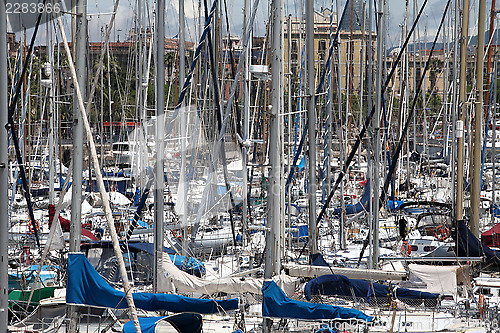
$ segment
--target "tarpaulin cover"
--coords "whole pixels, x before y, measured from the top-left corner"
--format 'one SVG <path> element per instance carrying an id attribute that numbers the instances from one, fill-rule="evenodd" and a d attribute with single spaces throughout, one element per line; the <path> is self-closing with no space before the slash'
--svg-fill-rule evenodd
<path id="1" fill-rule="evenodd" d="M 165 317 L 145 317 L 139 318 L 139 322 L 141 329 L 141 333 L 154 333 L 157 326 L 159 322 L 163 320 L 168 322 L 177 329 L 180 333 L 197 333 L 201 332 L 202 326 L 202 319 L 201 315 L 194 313 L 183 313 Z M 129 320 L 123 327 L 122 333 L 134 333 L 136 332 L 133 320 Z"/>
<path id="2" fill-rule="evenodd" d="M 287 297 L 274 281 L 264 281 L 262 291 L 263 295 L 262 310 L 262 315 L 266 317 L 289 318 L 311 320 L 326 319 L 347 319 L 354 318 L 364 320 L 368 322 L 373 321 L 373 317 L 365 315 L 363 312 L 353 309 L 323 304 L 306 302 L 293 300 Z"/>
<path id="3" fill-rule="evenodd" d="M 189 293 L 194 292 L 206 294 L 210 295 L 221 292 L 228 293 L 246 293 L 261 294 L 262 290 L 263 279 L 248 277 L 227 277 L 211 280 L 205 280 L 189 274 L 177 268 L 172 262 L 167 254 L 163 254 L 162 263 L 159 270 L 158 282 L 158 291 L 165 292 Z M 293 278 L 285 275 L 278 275 L 272 278 L 288 295 L 293 295 L 295 291 L 295 286 L 298 280 L 297 278 Z"/>
<path id="4" fill-rule="evenodd" d="M 318 253 L 310 255 L 310 263 L 314 266 L 322 266 L 327 267 L 329 266 L 324 259 L 324 258 L 321 253 Z"/>
<path id="5" fill-rule="evenodd" d="M 461 269 L 459 265 L 448 266 L 426 265 L 410 264 L 408 265 L 410 272 L 410 280 L 411 282 L 414 274 L 415 276 L 426 284 L 426 291 L 431 292 L 446 293 L 455 294 L 457 291 L 457 271 Z"/>
<path id="6" fill-rule="evenodd" d="M 83 237 L 86 237 L 91 240 L 97 240 L 96 236 L 91 232 L 84 228 L 89 228 L 92 226 L 89 224 L 82 224 L 82 226 L 81 233 Z M 63 232 L 69 232 L 70 230 L 70 224 L 71 224 L 70 220 L 66 219 L 59 215 L 58 219 L 60 223 L 61 228 Z M 50 203 L 48 207 L 49 211 L 49 228 L 51 227 L 55 213 L 55 205 L 51 204 Z"/>
<path id="7" fill-rule="evenodd" d="M 305 168 L 305 157 L 304 155 L 300 162 L 297 166 L 299 171 L 303 171 Z"/>
<path id="8" fill-rule="evenodd" d="M 68 264 L 68 277 L 66 299 L 67 304 L 86 305 L 99 307 L 118 308 L 128 308 L 124 292 L 112 288 L 98 273 L 82 253 L 70 253 Z M 238 308 L 238 299 L 220 300 L 199 299 L 169 294 L 139 293 L 133 293 L 133 297 L 136 307 L 148 311 L 156 311 L 161 310 L 173 312 L 193 312 L 205 314 L 215 313 L 224 310 L 234 310 Z"/>
<path id="9" fill-rule="evenodd" d="M 58 217 L 62 230 L 65 232 L 70 231 L 70 227 L 71 223 L 70 220 L 66 219 L 61 216 Z M 55 205 L 53 204 L 49 204 L 48 208 L 49 212 L 49 228 L 51 227 L 53 219 L 55 215 Z"/>
<path id="10" fill-rule="evenodd" d="M 486 263 L 500 266 L 500 255 L 499 251 L 492 250 L 487 246 L 479 241 L 473 234 L 463 221 L 457 221 L 457 232 L 452 232 L 452 235 L 455 240 L 457 249 L 456 248 L 456 252 L 458 257 L 486 257 Z"/>
<path id="11" fill-rule="evenodd" d="M 386 300 L 389 292 L 389 286 L 377 283 L 370 283 L 369 281 L 358 279 L 350 279 L 342 275 L 331 274 L 333 275 L 324 275 L 309 281 L 305 286 L 304 291 L 306 299 L 310 300 L 313 295 L 329 295 L 353 297 L 353 292 L 355 297 L 362 298 L 367 298 L 372 297 L 384 299 Z M 395 288 L 396 297 L 400 298 L 419 299 L 437 299 L 439 294 L 424 292 L 403 288 Z"/>
<path id="12" fill-rule="evenodd" d="M 164 252 L 168 253 L 172 262 L 176 265 L 176 267 L 184 269 L 188 273 L 199 276 L 203 276 L 206 271 L 204 264 L 195 258 L 189 257 L 187 265 L 184 266 L 185 256 L 175 255 L 175 251 L 169 248 L 165 247 Z M 154 244 L 141 242 L 142 243 L 128 243 L 129 248 L 135 249 L 141 251 L 154 255 Z"/>
<path id="13" fill-rule="evenodd" d="M 358 203 L 354 204 L 349 204 L 345 206 L 345 213 L 348 215 L 356 214 L 369 209 L 370 201 L 370 183 L 371 185 L 370 179 L 368 179 L 365 185 L 363 194 L 362 195 L 361 199 Z M 341 211 L 341 208 L 338 208 L 334 210 L 334 215 L 339 215 Z"/>
<path id="14" fill-rule="evenodd" d="M 481 242 L 490 247 L 490 246 L 499 247 L 500 245 L 500 223 L 498 223 L 490 229 L 486 231 L 481 234 Z M 496 206 L 493 210 L 493 205 L 491 211 L 491 212 L 495 214 L 495 217 L 500 217 L 500 210 L 496 204 L 494 205 Z"/>

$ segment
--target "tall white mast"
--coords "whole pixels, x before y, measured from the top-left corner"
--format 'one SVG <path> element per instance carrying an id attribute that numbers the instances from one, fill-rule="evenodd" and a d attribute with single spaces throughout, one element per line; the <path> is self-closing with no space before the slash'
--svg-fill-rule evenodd
<path id="1" fill-rule="evenodd" d="M 181 220 L 184 234 L 182 238 L 183 241 L 182 252 L 186 256 L 187 240 L 188 240 L 187 233 L 187 191 L 188 191 L 186 179 L 186 163 L 187 137 L 186 110 L 183 106 L 185 106 L 184 101 L 180 110 L 180 125 L 181 147 L 181 159 L 180 176 L 178 190 L 181 191 L 179 198 L 182 198 L 181 215 Z M 184 0 L 179 0 L 179 83 L 178 85 L 180 90 L 183 86 L 185 79 L 185 21 Z"/>
<path id="2" fill-rule="evenodd" d="M 250 35 L 247 47 L 245 51 L 244 83 L 244 108 L 243 125 L 242 138 L 245 142 L 248 138 L 249 130 L 250 101 L 251 103 L 250 89 L 251 79 L 249 69 L 251 62 L 252 36 Z M 247 231 L 248 199 L 248 172 L 247 168 L 248 158 L 248 148 L 244 143 L 242 146 L 242 171 L 243 175 L 242 184 L 242 216 L 243 238 L 243 242 L 247 241 Z M 245 0 L 244 5 L 244 29 L 252 29 L 248 24 L 250 18 L 251 10 L 250 0 Z M 247 36 L 247 31 L 245 30 L 243 35 Z"/>
<path id="3" fill-rule="evenodd" d="M 80 103 L 75 96 L 73 106 L 73 165 L 71 217 L 70 235 L 69 252 L 79 252 L 81 239 L 81 216 L 82 194 L 83 166 L 83 154 L 84 134 L 82 114 L 85 112 L 84 105 Z M 74 27 L 75 43 L 73 46 L 75 57 L 76 82 L 74 82 L 75 90 L 74 94 L 76 95 L 76 86 L 83 87 L 80 92 L 82 101 L 86 101 L 87 93 L 86 87 L 88 83 L 87 78 L 87 21 L 87 0 L 76 0 L 75 7 L 76 14 L 74 18 L 75 22 Z M 70 332 L 77 332 L 77 307 L 73 306 L 69 306 L 70 320 Z M 92 170 L 89 166 L 89 179 L 91 179 L 91 174 Z"/>
<path id="4" fill-rule="evenodd" d="M 281 48 L 282 0 L 272 0 L 272 13 L 271 36 L 272 34 L 271 69 L 271 100 L 269 134 L 269 160 L 271 167 L 269 174 L 267 204 L 268 208 L 267 219 L 270 230 L 267 234 L 266 240 L 265 267 L 264 277 L 269 280 L 275 274 L 279 274 L 281 263 L 280 228 L 280 200 L 281 196 L 280 179 L 281 148 L 280 141 L 279 114 L 281 107 L 281 60 Z"/>
<path id="5" fill-rule="evenodd" d="M 55 160 L 54 156 L 55 148 L 55 124 L 54 101 L 53 103 L 54 95 L 54 62 L 53 49 L 52 28 L 52 24 L 47 24 L 47 49 L 49 68 L 47 69 L 49 77 L 50 82 L 48 88 L 48 104 L 49 112 L 48 110 L 49 128 L 48 144 L 49 154 L 49 203 L 54 205 L 54 190 L 55 168 Z"/>
<path id="6" fill-rule="evenodd" d="M 373 116 L 372 124 L 375 135 L 373 144 L 374 156 L 374 164 L 373 171 L 374 181 L 373 220 L 372 246 L 373 250 L 372 268 L 376 268 L 378 264 L 379 250 L 379 236 L 378 236 L 379 220 L 380 172 L 379 174 L 380 162 L 380 146 L 381 142 L 380 131 L 380 112 L 382 105 L 383 64 L 384 42 L 384 34 L 385 22 L 384 18 L 385 0 L 379 0 L 378 4 L 379 16 L 378 21 L 377 44 L 377 67 L 378 67 L 376 79 L 376 101 L 374 117 Z"/>
<path id="7" fill-rule="evenodd" d="M 474 132 L 474 146 L 471 163 L 472 169 L 471 178 L 471 205 L 470 228 L 473 234 L 477 237 L 479 236 L 479 214 L 480 194 L 481 172 L 481 141 L 483 105 L 483 83 L 484 53 L 484 45 L 486 0 L 480 0 L 479 3 L 478 26 L 478 43 L 476 61 L 476 92 L 477 90 L 475 109 Z"/>
<path id="8" fill-rule="evenodd" d="M 156 108 L 156 160 L 154 200 L 155 204 L 154 223 L 155 227 L 154 246 L 154 290 L 156 293 L 158 286 L 158 271 L 163 252 L 164 194 L 164 126 L 165 128 L 164 119 L 165 98 L 164 94 L 165 86 L 164 56 L 165 48 L 165 0 L 158 0 L 156 6 L 156 32 L 157 30 L 156 47 L 157 60 L 156 67 L 156 97 L 157 101 Z"/>
<path id="9" fill-rule="evenodd" d="M 0 269 L 0 309 L 4 310 L 0 312 L 0 332 L 7 332 L 8 324 L 8 234 L 8 224 L 9 220 L 8 207 L 8 131 L 5 126 L 9 123 L 7 118 L 8 102 L 8 80 L 7 75 L 8 71 L 7 64 L 7 33 L 6 10 L 6 0 L 0 1 L 0 65 L 0 108 L 5 111 L 0 112 L 0 126 L 2 127 L 0 138 L 0 211 L 4 212 L 0 216 L 0 260 L 1 264 Z"/>
<path id="10" fill-rule="evenodd" d="M 307 83 L 306 87 L 307 95 L 308 120 L 309 150 L 309 187 L 308 194 L 309 216 L 309 242 L 310 254 L 314 254 L 318 252 L 317 239 L 316 212 L 316 126 L 315 101 L 314 70 L 315 72 L 314 63 L 314 1 L 306 1 L 305 15 L 306 17 L 306 63 Z"/>

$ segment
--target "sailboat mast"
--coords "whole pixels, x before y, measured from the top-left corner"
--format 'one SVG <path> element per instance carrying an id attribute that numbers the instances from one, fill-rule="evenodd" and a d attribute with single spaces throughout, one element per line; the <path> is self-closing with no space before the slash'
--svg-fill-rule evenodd
<path id="1" fill-rule="evenodd" d="M 476 62 L 476 90 L 477 92 L 475 108 L 474 131 L 474 147 L 471 164 L 473 168 L 471 175 L 471 205 L 470 228 L 473 234 L 477 237 L 479 236 L 479 216 L 480 194 L 481 172 L 481 140 L 483 104 L 483 90 L 484 46 L 486 0 L 480 0 L 479 3 L 478 26 L 478 42 Z"/>
<path id="2" fill-rule="evenodd" d="M 181 106 L 180 113 L 181 158 L 180 175 L 178 191 L 182 191 L 179 197 L 182 201 L 181 206 L 181 220 L 183 228 L 182 249 L 182 255 L 187 255 L 186 250 L 188 245 L 187 228 L 187 196 L 186 167 L 187 138 L 186 110 L 184 102 Z M 179 0 L 179 69 L 179 90 L 183 86 L 185 79 L 185 19 L 184 0 Z"/>
<path id="3" fill-rule="evenodd" d="M 79 104 L 75 91 L 73 110 L 73 165 L 71 218 L 69 252 L 80 252 L 81 234 L 81 217 L 82 195 L 83 165 L 83 148 L 84 138 L 82 112 L 86 111 L 79 108 L 84 106 Z M 73 48 L 75 56 L 76 83 L 79 87 L 86 87 L 88 82 L 87 79 L 86 53 L 87 49 L 87 0 L 76 0 L 75 5 L 76 15 L 74 19 L 76 20 L 74 27 L 75 41 Z M 77 307 L 73 306 L 69 306 L 70 326 L 70 332 L 77 332 Z M 87 90 L 83 88 L 80 93 L 83 101 L 85 101 L 87 96 Z M 89 166 L 89 180 L 92 171 Z"/>
<path id="4" fill-rule="evenodd" d="M 8 226 L 9 219 L 8 208 L 8 130 L 5 129 L 8 122 L 7 116 L 7 112 L 4 111 L 0 113 L 0 124 L 3 128 L 0 137 L 0 210 L 5 213 L 0 214 L 0 262 L 2 263 L 0 267 L 0 308 L 5 310 L 0 312 L 0 332 L 7 332 L 8 324 L 8 296 Z M 3 110 L 8 110 L 8 82 L 7 75 L 8 71 L 7 64 L 7 29 L 5 1 L 0 1 L 0 45 L 2 46 L 0 57 L 0 108 Z"/>
<path id="5" fill-rule="evenodd" d="M 381 142 L 380 133 L 380 112 L 382 105 L 383 64 L 384 42 L 384 35 L 385 21 L 384 16 L 385 4 L 385 0 L 379 0 L 378 5 L 378 16 L 377 49 L 377 68 L 378 66 L 376 81 L 376 98 L 375 113 L 372 122 L 374 133 L 374 141 L 372 145 L 374 152 L 374 163 L 373 167 L 374 185 L 374 191 L 373 193 L 375 200 L 373 200 L 373 226 L 372 245 L 373 251 L 372 268 L 376 268 L 378 263 L 379 251 L 379 237 L 378 233 L 379 225 L 379 216 L 380 204 L 378 199 L 380 196 L 380 175 L 379 171 L 380 165 L 380 146 Z"/>
<path id="6" fill-rule="evenodd" d="M 83 123 L 81 112 L 79 104 L 76 98 L 74 98 L 73 113 L 73 163 L 72 198 L 70 240 L 70 252 L 80 252 L 81 230 L 81 212 L 82 196 L 83 164 L 83 144 L 84 140 Z M 79 87 L 86 87 L 88 83 L 87 76 L 87 65 L 86 61 L 87 41 L 87 20 L 86 16 L 87 8 L 87 0 L 77 0 L 75 8 L 77 14 L 75 18 L 78 22 L 75 23 L 76 32 L 74 49 L 75 59 L 75 66 Z M 81 89 L 82 100 L 86 101 L 86 89 Z M 89 177 L 91 172 L 89 168 Z"/>
<path id="7" fill-rule="evenodd" d="M 54 94 L 54 70 L 53 72 L 54 64 L 53 46 L 52 31 L 52 25 L 47 24 L 47 38 L 48 42 L 47 48 L 48 60 L 49 66 L 48 71 L 50 83 L 48 89 L 48 104 L 49 110 L 48 114 L 49 124 L 49 135 L 48 139 L 49 159 L 49 203 L 54 205 L 54 190 L 55 168 L 54 154 L 55 148 L 55 123 L 54 102 L 53 98 Z"/>
<path id="8" fill-rule="evenodd" d="M 456 177 L 457 181 L 457 188 L 456 207 L 455 216 L 457 221 L 463 221 L 463 207 L 464 193 L 463 189 L 464 183 L 464 126 L 466 106 L 466 71 L 467 49 L 467 45 L 469 25 L 469 0 L 463 0 L 462 15 L 462 24 L 460 54 L 460 76 L 459 80 L 460 84 L 459 89 L 459 109 L 460 115 L 456 125 L 456 135 L 458 139 L 457 158 L 457 173 Z"/>
<path id="9" fill-rule="evenodd" d="M 282 0 L 272 0 L 272 13 L 271 36 L 272 40 L 271 63 L 271 102 L 269 132 L 269 160 L 271 167 L 269 174 L 267 202 L 268 210 L 267 219 L 270 230 L 266 238 L 265 270 L 264 275 L 265 279 L 270 279 L 274 274 L 278 274 L 281 266 L 280 225 L 280 202 L 281 194 L 280 179 L 281 147 L 280 143 L 279 112 L 281 108 L 281 60 L 282 62 L 281 53 L 282 42 L 281 35 L 282 13 Z"/>
<path id="10" fill-rule="evenodd" d="M 154 237 L 154 280 L 153 287 L 156 293 L 158 289 L 158 271 L 163 252 L 163 240 L 164 204 L 164 125 L 164 119 L 165 97 L 164 93 L 165 87 L 164 55 L 165 47 L 165 0 L 158 0 L 156 4 L 156 52 L 157 56 L 156 73 L 156 98 L 157 102 L 156 107 L 156 162 L 155 175 L 156 181 L 154 195 L 155 210 L 154 217 L 155 232 Z"/>
<path id="11" fill-rule="evenodd" d="M 250 104 L 251 100 L 250 91 L 251 78 L 249 68 L 251 64 L 252 37 L 250 36 L 247 47 L 245 51 L 244 83 L 244 107 L 243 126 L 242 139 L 244 140 L 248 139 L 249 134 L 249 126 Z M 248 159 L 248 148 L 244 143 L 242 146 L 242 177 L 243 175 L 242 184 L 242 217 L 243 239 L 244 245 L 247 240 L 248 220 L 247 222 L 248 210 L 248 199 L 249 195 L 248 190 L 248 171 L 247 167 Z M 248 35 L 246 29 L 252 29 L 248 24 L 251 13 L 251 7 L 250 0 L 245 0 L 244 5 L 244 36 Z"/>
<path id="12" fill-rule="evenodd" d="M 317 237 L 316 212 L 316 124 L 315 106 L 314 67 L 314 1 L 306 1 L 305 15 L 306 21 L 306 52 L 307 92 L 307 96 L 309 148 L 309 179 L 308 194 L 309 216 L 309 240 L 310 254 L 314 254 L 318 252 Z"/>

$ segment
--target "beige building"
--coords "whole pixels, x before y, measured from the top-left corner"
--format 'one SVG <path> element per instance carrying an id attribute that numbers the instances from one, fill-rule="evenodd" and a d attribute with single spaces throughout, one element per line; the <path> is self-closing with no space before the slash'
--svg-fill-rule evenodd
<path id="1" fill-rule="evenodd" d="M 361 28 L 359 24 L 354 24 L 359 21 L 359 17 L 349 13 L 344 16 L 344 23 L 341 25 L 348 28 L 340 31 L 338 42 L 340 49 L 340 58 L 342 81 L 342 89 L 344 90 L 347 84 L 355 91 L 359 92 L 361 80 L 361 67 L 363 63 L 366 64 L 366 48 L 369 42 L 369 37 L 368 32 Z M 299 20 L 298 18 L 288 17 L 284 19 L 284 65 L 285 73 L 290 72 L 289 67 L 294 75 L 299 75 L 301 56 L 305 55 L 305 20 Z M 321 11 L 314 13 L 314 57 L 316 68 L 323 68 L 327 61 L 330 44 L 330 40 L 334 38 L 337 31 L 337 15 L 328 9 L 321 9 Z M 372 38 L 372 56 L 375 60 L 375 53 L 376 37 L 374 32 Z M 333 60 L 334 68 L 338 62 L 336 48 L 334 49 Z M 333 23 L 330 23 L 331 18 Z"/>
<path id="2" fill-rule="evenodd" d="M 441 49 L 433 51 L 429 68 L 425 74 L 424 80 L 422 86 L 421 91 L 430 94 L 437 95 L 442 99 L 445 93 L 453 82 L 453 61 L 454 59 L 452 50 L 447 50 Z M 415 86 L 419 81 L 422 74 L 424 72 L 425 66 L 430 54 L 430 50 L 417 50 L 414 52 L 407 52 L 403 56 L 395 75 L 389 87 L 389 90 L 394 90 L 399 93 L 401 85 L 401 81 L 405 82 L 410 92 L 414 91 Z M 398 48 L 391 51 L 386 58 L 387 72 L 389 72 L 400 51 Z M 469 57 L 468 65 L 473 65 Z"/>

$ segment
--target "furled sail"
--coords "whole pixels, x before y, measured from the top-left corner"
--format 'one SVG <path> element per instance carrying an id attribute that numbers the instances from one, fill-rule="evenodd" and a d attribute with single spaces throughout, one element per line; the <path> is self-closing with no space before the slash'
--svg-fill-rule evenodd
<path id="1" fill-rule="evenodd" d="M 262 290 L 263 295 L 262 312 L 263 316 L 267 317 L 288 318 L 312 320 L 323 319 L 347 319 L 354 318 L 371 322 L 374 318 L 365 314 L 358 310 L 337 306 L 299 301 L 293 300 L 287 297 L 274 281 L 265 281 Z"/>
<path id="2" fill-rule="evenodd" d="M 165 322 L 169 324 L 179 332 L 182 333 L 197 333 L 201 332 L 202 326 L 202 319 L 201 315 L 194 313 L 182 313 L 164 317 L 145 317 L 139 318 L 139 322 L 141 329 L 142 333 L 155 333 L 158 325 L 161 327 L 161 323 Z M 134 333 L 136 332 L 133 321 L 131 320 L 123 326 L 122 333 Z"/>
<path id="3" fill-rule="evenodd" d="M 112 288 L 98 273 L 82 253 L 69 253 L 68 276 L 66 299 L 68 304 L 115 308 L 127 308 L 124 292 Z M 160 310 L 174 312 L 194 312 L 202 314 L 216 313 L 222 310 L 226 311 L 238 309 L 238 299 L 221 300 L 199 299 L 169 294 L 139 293 L 133 293 L 134 302 L 136 307 L 148 311 L 156 311 Z"/>
<path id="4" fill-rule="evenodd" d="M 164 254 L 159 276 L 159 291 L 166 292 L 170 292 L 174 291 L 174 286 L 177 293 L 188 293 L 193 292 L 206 294 L 208 295 L 220 292 L 229 293 L 241 293 L 246 292 L 260 295 L 262 291 L 263 279 L 243 277 L 225 277 L 220 279 L 210 280 L 205 280 L 189 274 L 180 270 L 172 262 L 169 256 Z M 274 278 L 277 283 L 284 288 L 288 295 L 292 295 L 295 291 L 295 284 L 298 279 L 283 275 L 279 275 Z"/>
<path id="5" fill-rule="evenodd" d="M 309 281 L 305 286 L 304 291 L 306 299 L 310 300 L 313 295 L 322 295 L 343 296 L 369 299 L 371 297 L 380 299 L 386 302 L 388 295 L 391 291 L 389 286 L 365 280 L 357 279 L 350 279 L 342 275 L 331 274 L 329 275 L 324 275 Z M 437 299 L 440 294 L 425 292 L 403 288 L 394 288 L 393 291 L 396 297 L 404 299 Z"/>

